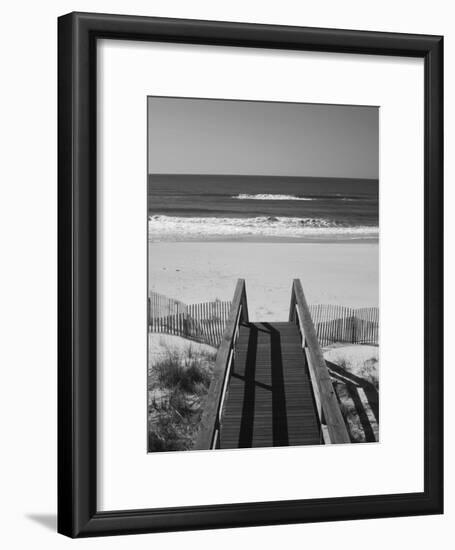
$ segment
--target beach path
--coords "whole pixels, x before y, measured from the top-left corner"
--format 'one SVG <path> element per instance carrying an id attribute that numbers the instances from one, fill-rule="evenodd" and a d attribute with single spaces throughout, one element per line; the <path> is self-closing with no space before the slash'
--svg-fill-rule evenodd
<path id="1" fill-rule="evenodd" d="M 264 322 L 262 323 L 245 323 L 240 326 L 234 369 L 231 376 L 221 424 L 220 448 L 239 448 L 321 444 L 321 434 L 308 371 L 304 358 L 300 334 L 295 324 L 288 322 Z"/>

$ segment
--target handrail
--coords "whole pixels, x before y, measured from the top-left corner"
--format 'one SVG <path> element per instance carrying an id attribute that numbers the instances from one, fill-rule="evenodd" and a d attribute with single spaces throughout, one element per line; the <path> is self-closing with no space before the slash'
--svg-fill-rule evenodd
<path id="1" fill-rule="evenodd" d="M 302 337 L 302 343 L 310 374 L 318 414 L 325 443 L 350 443 L 350 439 L 327 367 L 323 355 L 303 291 L 302 285 L 299 279 L 294 279 L 292 287 L 290 312 L 289 321 L 298 322 Z"/>
<path id="2" fill-rule="evenodd" d="M 244 279 L 238 279 L 227 322 L 217 354 L 211 383 L 209 388 L 197 438 L 193 448 L 199 450 L 216 448 L 218 443 L 220 422 L 223 404 L 228 384 L 230 372 L 234 358 L 235 345 L 238 335 L 240 322 L 248 322 L 248 312 L 245 283 Z"/>

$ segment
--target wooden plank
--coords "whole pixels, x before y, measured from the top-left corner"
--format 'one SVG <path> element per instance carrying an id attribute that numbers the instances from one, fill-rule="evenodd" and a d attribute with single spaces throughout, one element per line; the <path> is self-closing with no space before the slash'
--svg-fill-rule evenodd
<path id="1" fill-rule="evenodd" d="M 314 404 L 310 380 L 301 346 L 301 340 L 296 325 L 292 323 L 254 323 L 241 327 L 236 357 L 235 372 L 231 379 L 221 427 L 221 448 L 250 447 L 267 447 L 279 445 L 293 445 L 320 444 L 320 433 L 317 415 Z M 253 338 L 253 345 L 250 344 L 250 330 L 257 330 L 257 339 Z M 256 349 L 256 356 L 251 355 L 252 348 Z"/>

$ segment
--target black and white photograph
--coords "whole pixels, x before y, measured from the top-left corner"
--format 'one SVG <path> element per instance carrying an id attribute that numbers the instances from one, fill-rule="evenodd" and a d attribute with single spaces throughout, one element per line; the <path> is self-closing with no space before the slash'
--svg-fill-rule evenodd
<path id="1" fill-rule="evenodd" d="M 148 271 L 147 312 L 148 324 L 147 407 L 148 452 L 367 443 L 379 443 L 379 237 L 379 107 L 374 105 L 344 105 L 148 96 L 147 101 L 147 195 Z"/>
<path id="2" fill-rule="evenodd" d="M 455 328 L 453 279 L 455 172 L 455 70 L 455 29 L 451 3 L 441 0 L 420 5 L 410 0 L 361 4 L 358 0 L 307 2 L 145 0 L 115 1 L 28 0 L 3 4 L 2 57 L 2 229 L 1 312 L 2 417 L 1 539 L 4 550 L 68 550 L 85 538 L 83 550 L 149 550 L 155 546 L 167 550 L 283 550 L 297 546 L 319 550 L 391 550 L 403 543 L 413 550 L 445 550 L 454 536 L 455 496 L 443 466 L 455 461 L 450 392 L 455 385 L 455 368 L 444 368 Z"/>

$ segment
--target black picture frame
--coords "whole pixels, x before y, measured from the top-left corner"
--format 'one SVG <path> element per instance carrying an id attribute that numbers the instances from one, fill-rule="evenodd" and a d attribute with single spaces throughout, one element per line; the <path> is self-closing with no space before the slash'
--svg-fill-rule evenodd
<path id="1" fill-rule="evenodd" d="M 71 13 L 58 19 L 58 271 L 58 365 L 58 532 L 71 537 L 215 528 L 432 514 L 442 513 L 443 509 L 443 37 L 435 36 L 310 28 L 83 13 Z M 101 38 L 328 52 L 417 57 L 424 59 L 424 115 L 425 133 L 424 156 L 424 492 L 418 493 L 371 495 L 367 496 L 131 510 L 97 511 L 96 403 L 97 389 L 97 250 L 96 239 L 97 217 L 96 173 L 97 159 L 96 136 L 96 41 Z"/>

